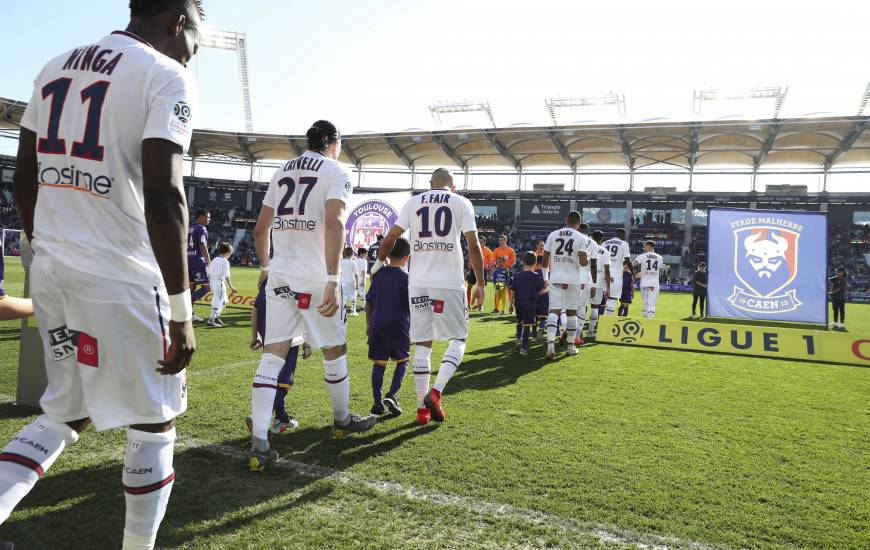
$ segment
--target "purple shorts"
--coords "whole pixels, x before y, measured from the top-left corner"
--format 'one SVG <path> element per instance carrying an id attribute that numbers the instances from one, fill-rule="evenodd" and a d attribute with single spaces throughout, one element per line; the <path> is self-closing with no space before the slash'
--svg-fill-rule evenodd
<path id="1" fill-rule="evenodd" d="M 194 283 L 208 283 L 209 279 L 207 274 L 205 261 L 203 258 L 195 256 L 188 256 L 188 260 L 189 282 Z"/>
<path id="2" fill-rule="evenodd" d="M 410 358 L 410 339 L 408 333 L 402 334 L 398 333 L 402 331 L 377 331 L 373 329 L 368 340 L 369 355 L 369 359 L 373 361 L 378 361 L 387 362 L 391 360 L 398 362 L 408 361 Z"/>

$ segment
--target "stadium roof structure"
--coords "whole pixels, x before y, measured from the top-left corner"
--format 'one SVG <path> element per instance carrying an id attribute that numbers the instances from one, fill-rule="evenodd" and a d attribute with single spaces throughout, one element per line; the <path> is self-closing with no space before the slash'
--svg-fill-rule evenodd
<path id="1" fill-rule="evenodd" d="M 870 172 L 870 116 L 844 116 L 840 117 L 733 121 L 666 122 L 661 121 L 626 124 L 595 124 L 437 130 L 414 130 L 392 133 L 362 133 L 343 136 L 342 160 L 361 170 L 384 167 L 409 169 L 453 165 L 463 171 L 505 169 L 520 172 L 538 169 L 559 169 L 573 171 L 602 170 L 632 173 L 639 171 L 693 171 L 724 167 L 752 171 L 791 167 L 803 167 L 825 173 L 836 167 L 858 168 Z M 306 144 L 305 136 L 195 130 L 189 155 L 197 160 L 251 164 L 293 158 L 301 154 Z M 26 103 L 0 98 L 0 131 L 18 128 Z"/>

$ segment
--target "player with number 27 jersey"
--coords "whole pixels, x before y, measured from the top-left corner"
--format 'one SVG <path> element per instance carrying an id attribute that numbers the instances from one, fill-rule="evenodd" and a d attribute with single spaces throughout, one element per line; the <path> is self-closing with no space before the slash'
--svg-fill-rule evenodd
<path id="1" fill-rule="evenodd" d="M 270 263 L 270 273 L 282 273 L 294 280 L 304 282 L 306 287 L 313 283 L 327 283 L 327 275 L 324 243 L 325 237 L 325 207 L 327 200 L 336 199 L 347 203 L 352 193 L 352 188 L 349 170 L 340 162 L 327 157 L 319 152 L 307 150 L 303 155 L 287 162 L 276 172 L 268 188 L 263 204 L 274 209 L 272 232 L 273 257 Z"/>

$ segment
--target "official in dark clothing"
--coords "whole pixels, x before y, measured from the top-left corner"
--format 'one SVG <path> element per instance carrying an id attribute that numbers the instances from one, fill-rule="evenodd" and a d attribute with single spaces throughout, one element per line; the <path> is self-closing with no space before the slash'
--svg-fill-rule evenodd
<path id="1" fill-rule="evenodd" d="M 845 329 L 845 305 L 847 297 L 848 283 L 846 268 L 841 267 L 836 270 L 837 275 L 829 279 L 830 290 L 829 293 L 833 310 L 833 319 L 832 328 L 837 329 Z"/>
<path id="2" fill-rule="evenodd" d="M 708 289 L 708 275 L 705 262 L 700 262 L 697 269 L 692 276 L 693 293 L 692 310 L 692 318 L 697 317 L 696 313 L 698 304 L 700 304 L 700 317 L 706 317 L 706 304 Z"/>

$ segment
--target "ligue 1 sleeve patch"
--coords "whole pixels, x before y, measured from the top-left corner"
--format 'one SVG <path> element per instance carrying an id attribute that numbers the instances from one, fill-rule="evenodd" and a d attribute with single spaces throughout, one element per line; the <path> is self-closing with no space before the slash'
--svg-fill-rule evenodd
<path id="1" fill-rule="evenodd" d="M 98 343 L 97 339 L 82 331 L 79 331 L 77 337 L 77 362 L 80 364 L 96 368 L 98 367 Z"/>
<path id="2" fill-rule="evenodd" d="M 444 309 L 444 301 L 442 300 L 435 300 L 433 299 L 431 303 L 432 303 L 433 312 L 436 313 L 443 313 Z"/>
<path id="3" fill-rule="evenodd" d="M 308 310 L 310 307 L 312 294 L 297 293 L 296 297 L 298 309 L 303 310 Z"/>

